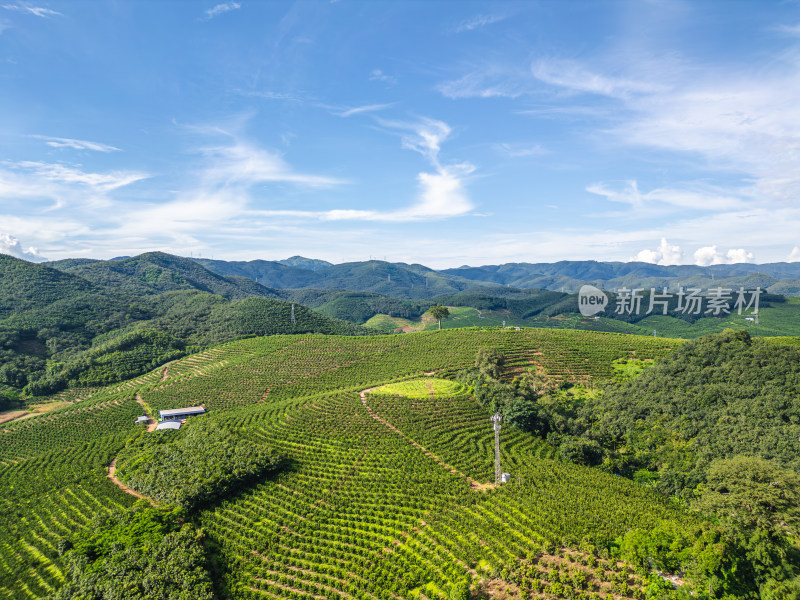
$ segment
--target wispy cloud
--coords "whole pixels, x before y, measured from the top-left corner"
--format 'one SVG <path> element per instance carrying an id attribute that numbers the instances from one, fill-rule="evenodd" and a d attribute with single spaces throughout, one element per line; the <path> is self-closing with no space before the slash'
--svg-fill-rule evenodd
<path id="1" fill-rule="evenodd" d="M 359 114 L 380 111 L 393 107 L 397 103 L 386 103 L 384 104 L 377 104 L 365 105 L 347 109 L 337 113 L 336 114 L 341 117 L 348 117 Z"/>
<path id="2" fill-rule="evenodd" d="M 328 210 L 295 210 L 247 208 L 248 203 L 240 200 L 247 197 L 246 188 L 231 196 L 237 182 L 246 186 L 259 182 L 278 181 L 321 187 L 345 182 L 318 176 L 295 174 L 278 156 L 252 146 L 239 143 L 231 147 L 217 148 L 206 151 L 210 165 L 202 175 L 204 206 L 211 207 L 226 206 L 233 207 L 229 214 L 247 215 L 251 218 L 277 218 L 326 221 L 347 221 L 402 222 L 443 219 L 469 214 L 473 205 L 466 192 L 466 179 L 476 168 L 468 163 L 443 164 L 439 157 L 441 146 L 453 131 L 448 124 L 434 119 L 424 118 L 414 122 L 377 120 L 383 128 L 399 135 L 402 147 L 420 153 L 433 168 L 435 172 L 422 172 L 417 175 L 417 195 L 409 206 L 395 210 L 359 209 L 340 208 Z M 176 210 L 180 214 L 184 214 L 184 210 Z"/>
<path id="3" fill-rule="evenodd" d="M 531 92 L 532 79 L 531 74 L 501 65 L 485 65 L 483 66 L 470 68 L 467 73 L 459 78 L 445 81 L 437 85 L 436 89 L 444 96 L 452 99 L 475 98 L 517 98 Z"/>
<path id="4" fill-rule="evenodd" d="M 260 183 L 289 183 L 318 188 L 329 187 L 345 183 L 344 180 L 318 175 L 299 173 L 292 169 L 279 154 L 259 147 L 252 143 L 236 140 L 233 145 L 209 147 L 200 149 L 200 153 L 206 157 L 207 166 L 202 172 L 202 178 L 206 185 L 215 186 L 248 186 Z"/>
<path id="5" fill-rule="evenodd" d="M 237 10 L 241 8 L 241 4 L 237 2 L 228 2 L 222 3 L 216 5 L 210 9 L 206 10 L 204 19 L 207 20 L 214 18 L 222 14 L 232 11 Z"/>
<path id="6" fill-rule="evenodd" d="M 390 85 L 395 85 L 397 82 L 397 78 L 393 76 L 386 74 L 380 69 L 375 69 L 371 71 L 369 79 L 372 81 L 380 81 L 386 83 Z"/>
<path id="7" fill-rule="evenodd" d="M 506 15 L 492 14 L 488 15 L 480 14 L 470 19 L 463 21 L 454 27 L 454 31 L 458 33 L 475 30 L 486 26 L 495 23 L 505 20 L 507 17 Z"/>
<path id="8" fill-rule="evenodd" d="M 7 163 L 11 168 L 28 173 L 36 180 L 40 181 L 45 180 L 59 183 L 83 185 L 101 192 L 107 192 L 150 177 L 144 173 L 128 171 L 113 171 L 105 173 L 96 173 L 86 172 L 80 169 L 56 163 L 48 163 L 33 161 L 21 161 L 14 163 Z M 0 186 L 0 196 L 4 190 Z"/>
<path id="9" fill-rule="evenodd" d="M 442 142 L 448 138 L 452 131 L 449 125 L 442 121 L 428 118 L 424 118 L 416 122 L 407 122 L 378 119 L 378 123 L 387 129 L 401 132 L 401 142 L 403 147 L 420 153 L 425 157 L 435 166 L 439 165 L 438 156 Z"/>
<path id="10" fill-rule="evenodd" d="M 49 146 L 56 148 L 69 148 L 79 150 L 90 150 L 100 152 L 111 152 L 120 151 L 120 149 L 113 146 L 97 142 L 67 138 L 63 138 L 39 135 L 30 135 L 31 138 L 43 140 Z"/>
<path id="11" fill-rule="evenodd" d="M 701 186 L 697 183 L 694 188 L 656 188 L 646 192 L 640 190 L 637 181 L 632 180 L 613 184 L 606 182 L 592 184 L 586 187 L 587 192 L 601 196 L 611 202 L 624 204 L 634 211 L 630 216 L 640 216 L 648 212 L 670 212 L 701 211 L 705 212 L 738 210 L 748 207 L 747 202 L 738 195 L 731 194 L 729 190 L 720 190 Z M 613 216 L 619 216 L 618 212 Z"/>
<path id="12" fill-rule="evenodd" d="M 537 144 L 505 143 L 495 143 L 492 147 L 495 151 L 510 157 L 514 158 L 538 156 L 549 154 L 548 150 Z"/>
<path id="13" fill-rule="evenodd" d="M 784 34 L 791 36 L 800 36 L 800 24 L 796 24 L 792 25 L 783 24 L 774 28 L 774 30 Z"/>
<path id="14" fill-rule="evenodd" d="M 568 89 L 578 92 L 584 92 L 618 98 L 623 98 L 633 94 L 649 94 L 662 93 L 667 90 L 666 86 L 658 82 L 621 76 L 608 75 L 593 71 L 582 64 L 573 60 L 559 59 L 541 59 L 534 62 L 531 67 L 531 73 L 537 80 L 550 85 Z"/>
<path id="15" fill-rule="evenodd" d="M 3 4 L 2 8 L 13 11 L 30 13 L 38 17 L 45 18 L 56 16 L 63 16 L 62 13 L 56 11 L 45 7 L 36 6 L 26 3 L 18 3 L 14 4 Z"/>

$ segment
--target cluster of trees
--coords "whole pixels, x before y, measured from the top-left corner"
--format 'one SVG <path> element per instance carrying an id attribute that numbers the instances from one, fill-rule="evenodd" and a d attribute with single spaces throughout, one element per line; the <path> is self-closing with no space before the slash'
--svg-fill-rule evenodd
<path id="1" fill-rule="evenodd" d="M 620 380 L 595 390 L 567 384 L 555 386 L 528 373 L 509 382 L 500 381 L 504 358 L 494 350 L 480 350 L 472 369 L 459 373 L 459 379 L 474 386 L 477 401 L 491 410 L 500 410 L 509 423 L 547 439 L 564 459 L 631 477 L 667 495 L 678 497 L 695 511 L 713 520 L 718 526 L 691 535 L 669 531 L 630 532 L 620 543 L 624 558 L 643 565 L 646 557 L 663 570 L 684 569 L 709 590 L 709 598 L 730 594 L 750 598 L 800 598 L 800 474 L 800 348 L 749 337 L 748 333 L 728 331 L 689 342 L 645 369 L 642 364 L 620 364 Z"/>
<path id="2" fill-rule="evenodd" d="M 205 506 L 245 485 L 278 469 L 283 461 L 270 447 L 252 440 L 241 432 L 229 432 L 210 418 L 195 417 L 179 431 L 158 431 L 142 436 L 125 448 L 118 456 L 118 477 L 132 488 L 148 496 L 190 510 Z"/>
<path id="3" fill-rule="evenodd" d="M 665 523 L 651 531 L 631 530 L 618 541 L 620 556 L 643 569 L 652 567 L 671 573 L 682 571 L 711 598 L 735 597 L 765 600 L 783 600 L 800 598 L 800 548 L 797 543 L 800 533 L 800 475 L 793 471 L 779 467 L 774 462 L 755 457 L 738 456 L 713 461 L 704 484 L 698 487 L 690 503 L 691 507 L 714 522 L 701 524 L 690 530 L 684 530 Z"/>
<path id="4" fill-rule="evenodd" d="M 214 596 L 212 583 L 208 573 L 208 563 L 203 546 L 203 535 L 190 524 L 185 522 L 181 510 L 161 510 L 152 507 L 143 500 L 129 509 L 96 519 L 72 540 L 61 539 L 58 548 L 66 565 L 66 583 L 47 600 L 129 600 L 133 598 L 141 600 L 160 600 L 166 598 L 178 600 L 212 600 Z"/>

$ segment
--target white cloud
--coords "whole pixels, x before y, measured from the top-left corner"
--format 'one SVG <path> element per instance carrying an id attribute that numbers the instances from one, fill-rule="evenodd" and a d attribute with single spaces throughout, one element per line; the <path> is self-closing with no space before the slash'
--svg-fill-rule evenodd
<path id="1" fill-rule="evenodd" d="M 679 246 L 670 245 L 666 238 L 661 237 L 661 242 L 658 248 L 654 250 L 644 249 L 628 260 L 634 261 L 645 262 L 666 266 L 682 264 L 683 252 Z"/>
<path id="2" fill-rule="evenodd" d="M 343 180 L 329 177 L 295 172 L 278 154 L 246 142 L 237 140 L 233 145 L 203 148 L 200 152 L 207 157 L 207 164 L 202 173 L 204 184 L 208 187 L 239 185 L 247 186 L 259 183 L 290 183 L 313 187 L 328 187 L 345 183 Z"/>
<path id="3" fill-rule="evenodd" d="M 796 167 L 800 149 L 800 105 L 795 101 L 800 93 L 800 60 L 790 51 L 764 68 L 748 69 L 738 65 L 735 71 L 722 66 L 681 64 L 671 57 L 658 61 L 644 59 L 640 62 L 617 63 L 617 71 L 610 73 L 601 68 L 573 61 L 541 60 L 533 64 L 532 72 L 538 80 L 551 86 L 557 91 L 586 92 L 617 99 L 619 104 L 613 115 L 614 127 L 601 132 L 612 140 L 636 147 L 673 152 L 702 162 L 704 168 L 735 173 L 749 184 L 730 191 L 729 195 L 762 201 L 793 202 L 800 194 L 800 174 Z"/>
<path id="4" fill-rule="evenodd" d="M 788 25 L 784 24 L 779 26 L 774 29 L 777 31 L 786 34 L 790 36 L 800 36 L 800 24 Z"/>
<path id="5" fill-rule="evenodd" d="M 508 16 L 495 14 L 493 15 L 488 15 L 480 14 L 468 20 L 463 21 L 456 26 L 454 30 L 457 33 L 478 29 L 497 22 L 505 20 Z"/>
<path id="6" fill-rule="evenodd" d="M 41 7 L 33 6 L 27 3 L 19 3 L 15 4 L 6 4 L 2 5 L 3 9 L 21 12 L 26 12 L 42 18 L 47 18 L 53 16 L 63 16 L 62 13 L 56 11 L 45 7 Z"/>
<path id="7" fill-rule="evenodd" d="M 336 114 L 341 117 L 348 117 L 359 114 L 384 110 L 392 107 L 396 103 L 387 103 L 385 104 L 375 104 L 356 107 L 345 110 Z"/>
<path id="8" fill-rule="evenodd" d="M 75 168 L 56 163 L 48 163 L 32 161 L 22 161 L 15 163 L 10 163 L 11 168 L 30 172 L 38 181 L 45 180 L 67 184 L 78 184 L 89 187 L 101 192 L 107 192 L 150 177 L 145 173 L 126 171 L 115 171 L 104 173 L 91 173 Z M 3 190 L 1 186 L 2 180 L 0 180 L 0 196 Z"/>
<path id="9" fill-rule="evenodd" d="M 397 78 L 393 76 L 386 74 L 380 69 L 375 69 L 371 71 L 369 79 L 372 81 L 380 81 L 388 84 L 393 85 L 397 83 Z"/>
<path id="10" fill-rule="evenodd" d="M 523 72 L 514 71 L 498 65 L 491 65 L 471 70 L 460 78 L 443 82 L 436 86 L 437 90 L 446 97 L 453 99 L 472 98 L 517 98 L 531 91 L 531 76 Z"/>
<path id="11" fill-rule="evenodd" d="M 492 146 L 494 150 L 510 157 L 518 158 L 523 157 L 540 156 L 549 154 L 549 151 L 537 144 L 501 143 L 497 143 Z"/>
<path id="12" fill-rule="evenodd" d="M 110 194 L 118 189 L 149 177 L 146 173 L 127 171 L 115 171 L 103 173 L 88 172 L 78 168 L 56 163 L 22 161 L 0 163 L 0 199 L 7 210 L 16 205 L 16 211 L 20 214 L 39 214 L 49 211 L 56 211 L 66 206 L 75 211 L 88 210 L 94 211 L 108 209 L 112 201 Z M 4 216 L 2 221 L 6 227 L 8 217 Z"/>
<path id="13" fill-rule="evenodd" d="M 691 211 L 731 211 L 748 207 L 746 201 L 722 190 L 697 185 L 695 189 L 682 189 L 658 188 L 645 192 L 640 191 L 637 180 L 631 180 L 615 185 L 607 183 L 595 183 L 586 187 L 587 192 L 605 197 L 610 202 L 620 203 L 629 205 L 633 211 L 628 216 L 639 216 L 645 214 Z M 619 216 L 618 212 L 613 215 Z"/>
<path id="14" fill-rule="evenodd" d="M 662 93 L 668 89 L 662 84 L 647 80 L 622 76 L 605 75 L 592 71 L 576 61 L 561 59 L 539 59 L 531 65 L 531 72 L 536 79 L 547 84 L 570 89 L 574 91 L 590 93 L 613 97 L 625 97 L 636 94 L 649 94 Z"/>
<path id="15" fill-rule="evenodd" d="M 749 252 L 742 248 L 738 249 L 729 249 L 726 255 L 727 261 L 731 264 L 743 263 L 752 262 L 754 258 L 754 253 Z"/>
<path id="16" fill-rule="evenodd" d="M 699 248 L 694 254 L 695 265 L 704 266 L 720 264 L 731 264 L 751 262 L 755 255 L 742 248 L 738 249 L 730 249 L 724 254 L 718 250 L 716 245 Z"/>
<path id="17" fill-rule="evenodd" d="M 236 2 L 227 2 L 218 4 L 211 8 L 205 11 L 205 19 L 208 20 L 220 15 L 231 11 L 240 9 L 241 5 Z"/>
<path id="18" fill-rule="evenodd" d="M 25 250 L 17 238 L 7 233 L 0 232 L 0 253 L 10 255 L 25 260 L 33 262 L 41 262 L 47 260 L 40 255 L 38 249 L 34 247 L 30 247 Z"/>
<path id="19" fill-rule="evenodd" d="M 109 152 L 120 151 L 120 149 L 103 143 L 75 139 L 36 135 L 32 135 L 28 137 L 36 139 L 44 140 L 47 145 L 56 148 L 69 148 L 79 150 L 89 150 L 108 153 Z"/>
<path id="20" fill-rule="evenodd" d="M 386 211 L 374 210 L 336 209 L 324 211 L 286 210 L 266 210 L 250 211 L 250 214 L 266 217 L 280 217 L 329 221 L 343 221 L 347 220 L 381 222 L 405 222 L 451 218 L 468 214 L 474 207 L 467 195 L 465 187 L 466 178 L 475 171 L 475 167 L 468 163 L 442 164 L 439 157 L 441 146 L 453 131 L 447 123 L 429 118 L 424 118 L 414 122 L 402 122 L 376 119 L 382 126 L 400 134 L 402 147 L 420 153 L 434 168 L 434 172 L 422 172 L 417 175 L 418 193 L 414 202 L 408 207 Z"/>
<path id="21" fill-rule="evenodd" d="M 438 157 L 441 143 L 448 138 L 452 130 L 446 122 L 428 118 L 424 118 L 416 122 L 403 122 L 378 119 L 379 123 L 386 128 L 406 132 L 401 135 L 402 147 L 418 152 L 435 166 L 439 165 Z"/>
<path id="22" fill-rule="evenodd" d="M 787 258 L 788 263 L 789 262 L 800 262 L 800 246 L 795 246 L 790 254 Z"/>

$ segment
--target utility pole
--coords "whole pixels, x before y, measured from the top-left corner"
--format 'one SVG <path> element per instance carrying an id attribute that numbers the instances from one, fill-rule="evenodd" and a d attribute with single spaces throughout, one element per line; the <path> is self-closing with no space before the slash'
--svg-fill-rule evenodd
<path id="1" fill-rule="evenodd" d="M 502 472 L 500 461 L 500 449 L 499 436 L 501 428 L 501 422 L 502 418 L 497 411 L 490 419 L 493 423 L 495 435 L 495 484 L 500 484 Z"/>
<path id="2" fill-rule="evenodd" d="M 295 307 L 294 302 L 291 306 L 291 320 L 292 324 L 295 324 L 296 323 L 295 314 Z"/>

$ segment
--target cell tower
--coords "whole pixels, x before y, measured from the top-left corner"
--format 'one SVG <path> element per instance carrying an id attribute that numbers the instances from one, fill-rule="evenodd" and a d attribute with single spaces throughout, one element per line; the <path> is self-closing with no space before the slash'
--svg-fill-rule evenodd
<path id="1" fill-rule="evenodd" d="M 294 302 L 291 306 L 291 323 L 294 324 L 296 323 L 295 312 L 295 307 Z"/>
<path id="2" fill-rule="evenodd" d="M 502 418 L 498 411 L 490 419 L 493 423 L 495 435 L 495 484 L 500 484 L 501 482 L 502 473 L 500 461 L 500 447 L 499 438 L 501 427 L 501 422 Z"/>

